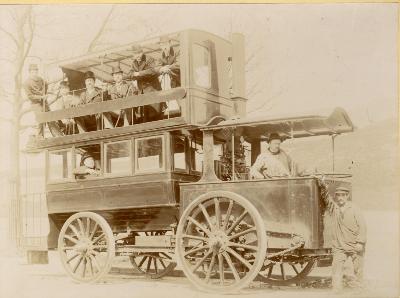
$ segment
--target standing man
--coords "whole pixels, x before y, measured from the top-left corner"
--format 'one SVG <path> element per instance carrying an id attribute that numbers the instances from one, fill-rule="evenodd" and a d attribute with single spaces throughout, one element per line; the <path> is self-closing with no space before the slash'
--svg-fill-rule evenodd
<path id="1" fill-rule="evenodd" d="M 86 88 L 84 92 L 80 96 L 80 101 L 79 105 L 84 105 L 92 103 L 101 102 L 102 100 L 102 93 L 101 89 L 95 86 L 95 77 L 93 71 L 87 71 L 85 74 L 85 84 Z M 101 130 L 101 114 L 94 115 L 88 115 L 74 118 L 80 133 L 90 131 L 97 130 Z"/>
<path id="2" fill-rule="evenodd" d="M 37 64 L 29 64 L 29 75 L 28 79 L 24 82 L 23 87 L 27 96 L 31 103 L 31 106 L 35 114 L 39 112 L 44 112 L 45 110 L 45 106 L 46 94 L 48 86 L 46 82 L 38 75 L 39 69 Z M 37 135 L 40 139 L 44 137 L 44 123 L 38 123 L 36 127 L 37 131 Z M 46 110 L 48 110 L 48 107 L 46 107 Z"/>
<path id="3" fill-rule="evenodd" d="M 133 46 L 134 56 L 130 72 L 128 73 L 127 78 L 133 80 L 136 85 L 138 90 L 138 94 L 143 94 L 160 90 L 161 88 L 158 79 L 158 74 L 155 68 L 156 66 L 155 61 L 152 57 L 148 57 L 144 52 L 142 48 L 134 47 Z M 144 122 L 149 121 L 157 120 L 161 119 L 161 103 L 155 103 L 143 107 L 142 117 Z"/>
<path id="4" fill-rule="evenodd" d="M 179 51 L 175 51 L 171 44 L 171 40 L 163 36 L 160 40 L 160 47 L 162 52 L 159 60 L 158 77 L 162 90 L 168 90 L 180 86 L 180 74 L 179 55 Z M 164 103 L 164 116 L 171 116 L 171 114 L 180 114 L 180 107 L 176 99 L 168 102 Z"/>
<path id="5" fill-rule="evenodd" d="M 257 158 L 254 164 L 250 169 L 250 176 L 254 179 L 261 179 L 279 177 L 287 177 L 291 176 L 292 172 L 292 168 L 294 168 L 292 160 L 289 155 L 284 152 L 280 147 L 282 140 L 279 134 L 275 133 L 271 133 L 268 140 L 269 147 L 265 153 L 261 153 Z"/>
<path id="6" fill-rule="evenodd" d="M 350 201 L 350 189 L 344 186 L 338 186 L 335 191 L 334 200 L 328 195 L 324 197 L 329 211 L 332 216 L 332 250 L 333 254 L 332 273 L 332 282 L 333 290 L 337 292 L 341 291 L 343 287 L 343 271 L 345 262 L 349 260 L 353 263 L 354 273 L 354 277 L 350 277 L 349 287 L 358 288 L 362 287 L 364 257 L 366 241 L 366 226 L 364 218 L 359 208 L 354 203 Z"/>
<path id="7" fill-rule="evenodd" d="M 132 96 L 134 94 L 133 85 L 128 83 L 123 80 L 123 72 L 119 66 L 117 67 L 113 67 L 112 74 L 115 84 L 110 87 L 109 91 L 111 98 L 111 100 L 120 99 L 124 98 L 128 96 Z M 129 109 L 119 111 L 114 111 L 110 113 L 114 120 L 116 118 L 114 126 L 118 126 L 120 122 L 123 123 L 123 126 L 128 126 L 132 119 L 132 110 L 136 112 L 137 108 Z M 137 90 L 135 92 L 137 95 Z M 123 116 L 123 120 L 121 119 Z"/>

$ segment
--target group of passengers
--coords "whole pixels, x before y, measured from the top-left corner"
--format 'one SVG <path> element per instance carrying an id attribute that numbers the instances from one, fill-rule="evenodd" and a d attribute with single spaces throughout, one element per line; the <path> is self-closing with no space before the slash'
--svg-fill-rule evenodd
<path id="1" fill-rule="evenodd" d="M 166 90 L 180 86 L 180 76 L 179 51 L 173 49 L 170 38 L 161 38 L 159 43 L 161 54 L 158 60 L 146 54 L 141 47 L 132 46 L 133 58 L 130 71 L 125 74 L 119 66 L 112 68 L 113 83 L 101 88 L 97 87 L 95 74 L 91 71 L 85 72 L 84 77 L 85 89 L 78 97 L 71 93 L 68 81 L 60 81 L 59 89 L 53 100 L 48 100 L 48 85 L 38 74 L 38 65 L 32 64 L 29 68 L 29 77 L 24 84 L 24 90 L 35 112 L 69 108 L 109 100 L 113 100 L 160 90 Z M 172 104 L 163 102 L 132 108 L 111 111 L 100 114 L 80 116 L 55 122 L 47 123 L 52 134 L 61 135 L 79 133 L 135 124 L 163 119 L 169 116 Z M 40 123 L 38 127 L 38 137 L 44 137 L 44 124 Z"/>

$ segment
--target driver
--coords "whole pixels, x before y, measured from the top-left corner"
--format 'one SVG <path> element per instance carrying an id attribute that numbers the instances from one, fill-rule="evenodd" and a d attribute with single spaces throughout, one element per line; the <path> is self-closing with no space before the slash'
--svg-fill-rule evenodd
<path id="1" fill-rule="evenodd" d="M 278 177 L 287 177 L 291 176 L 293 163 L 289 155 L 283 151 L 280 147 L 282 139 L 278 133 L 271 133 L 268 139 L 269 146 L 266 152 L 260 154 L 253 165 L 250 170 L 250 175 L 252 179 L 260 179 Z"/>

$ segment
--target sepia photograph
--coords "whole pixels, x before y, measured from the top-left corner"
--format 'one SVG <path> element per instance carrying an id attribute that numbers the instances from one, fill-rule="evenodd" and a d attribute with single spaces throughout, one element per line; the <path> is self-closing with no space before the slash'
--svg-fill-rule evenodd
<path id="1" fill-rule="evenodd" d="M 326 297 L 399 298 L 399 52 L 399 4 L 394 2 L 358 3 L 307 3 L 212 3 L 0 4 L 0 153 L 3 158 L 0 165 L 0 298 L 48 298 L 94 297 L 98 298 L 171 297 L 321 298 Z"/>

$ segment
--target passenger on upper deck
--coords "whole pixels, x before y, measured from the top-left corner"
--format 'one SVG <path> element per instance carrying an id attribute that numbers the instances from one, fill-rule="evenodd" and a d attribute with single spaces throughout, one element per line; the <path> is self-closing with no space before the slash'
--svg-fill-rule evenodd
<path id="1" fill-rule="evenodd" d="M 102 102 L 102 93 L 100 88 L 95 87 L 95 77 L 93 71 L 87 71 L 85 74 L 85 83 L 86 89 L 80 96 L 80 101 L 79 105 L 85 105 L 91 103 Z M 96 130 L 101 130 L 101 114 L 94 115 L 88 115 L 74 118 L 79 130 L 79 132 L 84 132 Z"/>
<path id="2" fill-rule="evenodd" d="M 74 174 L 76 178 L 80 178 L 80 179 L 84 178 L 88 175 L 95 176 L 99 176 L 100 174 L 100 167 L 99 165 L 100 161 L 96 160 L 90 152 L 85 152 L 81 157 L 80 163 L 80 167 L 75 169 L 74 168 L 73 174 Z"/>
<path id="3" fill-rule="evenodd" d="M 261 153 L 257 158 L 250 170 L 250 176 L 254 179 L 260 179 L 278 177 L 287 177 L 291 176 L 292 172 L 293 164 L 292 160 L 289 155 L 284 152 L 280 147 L 282 140 L 279 134 L 275 133 L 271 133 L 268 140 L 269 146 L 268 150 L 264 153 Z"/>
<path id="4" fill-rule="evenodd" d="M 111 98 L 111 100 L 120 99 L 124 98 L 128 96 L 132 96 L 133 94 L 137 94 L 137 89 L 132 84 L 128 84 L 127 82 L 123 80 L 123 72 L 119 66 L 117 67 L 113 67 L 112 71 L 112 75 L 115 83 L 110 87 L 109 91 Z M 129 125 L 132 118 L 132 109 L 127 109 L 123 111 L 114 111 L 112 115 L 117 117 L 114 126 L 121 126 L 118 124 L 122 124 L 125 126 Z M 121 119 L 123 116 L 123 120 Z"/>
<path id="5" fill-rule="evenodd" d="M 138 90 L 138 94 L 142 94 L 157 91 L 161 89 L 158 79 L 158 74 L 155 68 L 156 67 L 155 60 L 151 57 L 147 56 L 144 52 L 142 48 L 133 46 L 132 48 L 134 52 L 134 58 L 132 64 L 131 69 L 127 76 L 127 79 L 130 79 L 136 82 Z M 161 119 L 161 103 L 156 103 L 145 106 L 142 113 L 143 122 L 157 120 Z"/>
<path id="6" fill-rule="evenodd" d="M 180 74 L 179 55 L 179 51 L 175 51 L 171 44 L 171 40 L 163 36 L 160 40 L 160 47 L 162 51 L 159 61 L 158 73 L 159 73 L 158 79 L 159 79 L 162 90 L 168 90 L 180 86 Z M 175 100 L 165 103 L 164 116 L 171 116 L 171 114 L 175 114 L 180 112 L 180 108 L 178 102 Z"/>

